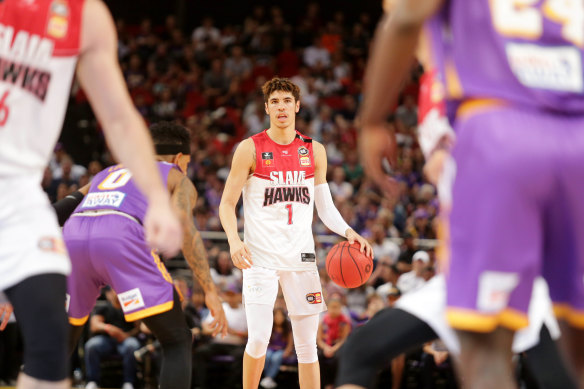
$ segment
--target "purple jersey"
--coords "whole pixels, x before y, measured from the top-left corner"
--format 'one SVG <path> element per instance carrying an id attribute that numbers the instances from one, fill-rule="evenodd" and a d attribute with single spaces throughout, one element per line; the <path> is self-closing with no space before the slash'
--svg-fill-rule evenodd
<path id="1" fill-rule="evenodd" d="M 132 216 L 141 222 L 143 221 L 147 208 L 147 199 L 138 189 L 134 183 L 131 173 L 121 165 L 116 165 L 101 171 L 93 178 L 89 192 L 80 205 L 76 208 L 75 213 L 83 212 L 89 210 L 99 210 L 103 209 L 120 211 Z M 165 162 L 157 162 L 163 183 L 166 183 L 170 170 L 178 167 L 173 164 Z"/>
<path id="2" fill-rule="evenodd" d="M 451 100 L 463 100 L 476 98 L 499 99 L 522 105 L 568 113 L 584 114 L 584 74 L 583 70 L 584 44 L 584 1 L 538 0 L 447 0 L 442 10 L 427 23 L 432 50 L 432 61 L 442 74 L 446 84 L 447 94 Z"/>

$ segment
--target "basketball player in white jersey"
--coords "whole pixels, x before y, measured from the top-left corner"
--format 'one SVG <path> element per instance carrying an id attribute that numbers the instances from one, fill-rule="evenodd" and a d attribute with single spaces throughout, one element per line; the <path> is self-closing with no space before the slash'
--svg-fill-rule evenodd
<path id="1" fill-rule="evenodd" d="M 117 60 L 117 40 L 113 21 L 105 5 L 97 0 L 5 0 L 0 3 L 0 65 L 3 69 L 0 80 L 0 290 L 4 290 L 13 306 L 24 336 L 24 370 L 18 381 L 18 388 L 64 388 L 70 386 L 67 379 L 67 319 L 65 311 L 66 276 L 71 268 L 54 213 L 40 185 L 42 176 L 60 132 L 70 91 L 71 82 L 75 71 L 104 130 L 108 144 L 114 154 L 132 173 L 137 184 L 147 197 L 150 205 L 144 224 L 146 237 L 152 246 L 169 255 L 179 251 L 182 237 L 180 225 L 170 206 L 170 200 L 155 163 L 153 146 L 144 123 L 130 100 Z"/>
<path id="2" fill-rule="evenodd" d="M 236 150 L 219 209 L 221 222 L 227 235 L 234 265 L 243 270 L 243 293 L 248 325 L 248 341 L 244 355 L 243 389 L 254 389 L 258 387 L 265 360 L 265 355 L 273 324 L 273 309 L 280 282 L 291 320 L 299 367 L 300 389 L 320 389 L 320 373 L 317 354 L 316 341 L 320 313 L 326 309 L 317 268 L 312 228 L 313 210 L 315 204 L 320 218 L 329 229 L 353 242 L 359 242 L 361 251 L 372 257 L 372 249 L 368 242 L 349 227 L 335 207 L 326 181 L 327 163 L 326 152 L 323 145 L 295 131 L 295 116 L 300 107 L 298 86 L 283 78 L 273 78 L 263 86 L 266 113 L 270 116 L 270 128 L 243 141 Z M 235 208 L 243 190 L 244 242 L 238 236 Z"/>

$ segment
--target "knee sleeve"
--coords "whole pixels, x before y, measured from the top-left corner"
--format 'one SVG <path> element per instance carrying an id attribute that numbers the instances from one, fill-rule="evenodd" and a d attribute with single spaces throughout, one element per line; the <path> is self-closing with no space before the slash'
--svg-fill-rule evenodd
<path id="1" fill-rule="evenodd" d="M 33 378 L 43 381 L 60 381 L 67 378 L 68 365 L 67 350 L 67 332 L 68 326 L 65 308 L 66 284 L 66 276 L 59 274 L 44 274 L 28 278 L 5 292 L 14 307 L 14 312 L 18 319 L 24 340 L 24 373 Z"/>
<path id="2" fill-rule="evenodd" d="M 319 322 L 319 314 L 315 314 L 311 315 L 294 315 L 290 316 L 292 327 L 294 341 L 297 357 L 299 363 L 313 363 L 318 360 L 316 340 Z"/>
<path id="3" fill-rule="evenodd" d="M 245 350 L 247 354 L 256 359 L 265 355 L 271 335 L 273 322 L 273 307 L 269 305 L 255 304 L 246 304 L 245 308 L 248 327 L 248 340 Z"/>

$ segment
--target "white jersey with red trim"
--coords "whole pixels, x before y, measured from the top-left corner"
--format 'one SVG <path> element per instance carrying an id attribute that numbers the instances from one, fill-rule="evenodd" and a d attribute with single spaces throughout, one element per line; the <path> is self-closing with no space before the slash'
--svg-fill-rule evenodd
<path id="1" fill-rule="evenodd" d="M 50 157 L 61 130 L 70 92 L 71 84 L 80 48 L 80 38 L 83 0 L 3 0 L 0 4 L 0 177 L 23 175 L 40 180 Z"/>
<path id="2" fill-rule="evenodd" d="M 256 152 L 256 165 L 254 173 L 249 177 L 243 189 L 244 229 L 244 240 L 251 252 L 254 266 L 284 270 L 315 270 L 316 262 L 312 223 L 314 211 L 314 161 L 312 140 L 297 132 L 295 139 L 289 145 L 282 145 L 275 142 L 264 131 L 250 138 L 254 141 Z"/>

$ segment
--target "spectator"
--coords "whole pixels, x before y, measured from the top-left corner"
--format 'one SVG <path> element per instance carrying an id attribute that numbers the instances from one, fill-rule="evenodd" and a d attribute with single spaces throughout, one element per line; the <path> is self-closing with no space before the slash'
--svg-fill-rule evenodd
<path id="1" fill-rule="evenodd" d="M 398 267 L 402 273 L 411 270 L 412 260 L 414 254 L 417 250 L 414 242 L 414 238 L 412 234 L 407 231 L 403 236 L 403 241 L 400 255 L 398 261 Z"/>
<path id="2" fill-rule="evenodd" d="M 352 195 L 354 190 L 353 186 L 349 183 L 345 181 L 345 170 L 341 167 L 335 167 L 333 171 L 332 179 L 329 183 L 330 190 L 335 203 L 341 203 L 349 199 Z"/>
<path id="3" fill-rule="evenodd" d="M 390 258 L 392 264 L 396 264 L 400 254 L 400 250 L 398 245 L 392 241 L 388 239 L 386 239 L 386 235 L 382 224 L 377 223 L 372 226 L 372 237 L 371 241 L 374 254 L 374 258 Z"/>
<path id="4" fill-rule="evenodd" d="M 434 376 L 435 371 L 439 369 L 444 369 L 446 372 L 446 380 L 445 387 L 450 388 L 456 388 L 456 381 L 454 375 L 453 367 L 451 364 L 450 354 L 443 342 L 440 339 L 432 342 L 425 344 L 423 348 L 422 363 L 422 379 L 423 389 L 433 389 L 437 387 Z"/>
<path id="5" fill-rule="evenodd" d="M 200 27 L 195 28 L 192 34 L 192 40 L 198 45 L 204 45 L 208 43 L 219 44 L 221 36 L 219 29 L 214 26 L 214 22 L 212 18 L 208 16 L 205 16 Z"/>
<path id="6" fill-rule="evenodd" d="M 322 45 L 322 41 L 320 36 L 313 38 L 313 44 L 305 49 L 303 59 L 305 64 L 311 68 L 320 69 L 328 67 L 330 63 L 330 54 L 328 50 Z"/>
<path id="7" fill-rule="evenodd" d="M 403 295 L 409 292 L 417 289 L 421 287 L 426 281 L 424 274 L 427 268 L 430 264 L 430 257 L 426 251 L 417 251 L 413 256 L 413 269 L 409 272 L 401 275 L 398 280 L 397 285 Z"/>
<path id="8" fill-rule="evenodd" d="M 351 330 L 351 323 L 349 318 L 342 313 L 343 308 L 342 299 L 338 295 L 334 295 L 329 298 L 327 305 L 329 310 L 323 316 L 317 335 L 317 344 L 319 348 L 319 358 L 321 369 L 321 376 L 322 386 L 326 389 L 332 389 L 337 367 L 337 353 L 339 349 L 345 341 Z"/>
<path id="9" fill-rule="evenodd" d="M 78 182 L 81 176 L 87 172 L 86 168 L 80 165 L 74 163 L 72 157 L 67 154 L 63 154 L 58 165 L 52 172 L 54 179 L 65 179 L 65 181 L 71 181 Z"/>
<path id="10" fill-rule="evenodd" d="M 288 320 L 286 312 L 283 308 L 275 308 L 272 331 L 265 358 L 264 377 L 260 382 L 261 386 L 267 389 L 275 388 L 277 385 L 274 379 L 278 373 L 283 360 L 293 356 L 293 340 L 291 326 Z"/>
<path id="11" fill-rule="evenodd" d="M 359 326 L 363 325 L 368 321 L 378 312 L 383 309 L 386 304 L 384 298 L 376 293 L 371 293 L 367 298 L 366 302 L 366 306 L 364 312 L 353 320 L 355 326 Z"/>
<path id="12" fill-rule="evenodd" d="M 236 284 L 231 284 L 223 293 L 224 301 L 223 306 L 228 324 L 228 335 L 222 338 L 219 334 L 208 343 L 202 345 L 195 350 L 193 357 L 194 383 L 194 387 L 203 389 L 210 387 L 207 381 L 207 370 L 214 357 L 219 356 L 228 356 L 232 358 L 231 367 L 227 376 L 227 384 L 229 388 L 241 388 L 241 382 L 243 355 L 247 338 L 247 323 L 241 297 L 241 288 Z M 209 325 L 213 320 L 213 316 L 209 315 L 203 320 L 203 335 L 209 335 L 213 332 Z"/>
<path id="13" fill-rule="evenodd" d="M 211 276 L 218 289 L 225 290 L 230 285 L 241 284 L 242 280 L 242 274 L 241 270 L 233 266 L 230 253 L 222 249 L 217 256 L 215 266 L 210 269 Z"/>
<path id="14" fill-rule="evenodd" d="M 249 58 L 244 56 L 244 52 L 242 47 L 238 45 L 231 47 L 231 56 L 226 59 L 224 67 L 225 73 L 227 77 L 231 78 L 236 77 L 242 80 L 247 79 L 251 74 L 252 68 L 252 64 Z"/>
<path id="15" fill-rule="evenodd" d="M 105 287 L 106 304 L 96 308 L 90 320 L 90 332 L 93 336 L 85 343 L 85 357 L 86 375 L 88 383 L 85 388 L 96 389 L 101 376 L 100 365 L 101 360 L 115 354 L 121 355 L 123 361 L 123 379 L 124 383 L 122 389 L 133 389 L 136 379 L 136 361 L 133 353 L 141 347 L 137 337 L 140 329 L 133 323 L 126 322 L 123 311 L 115 291 L 109 287 Z"/>

